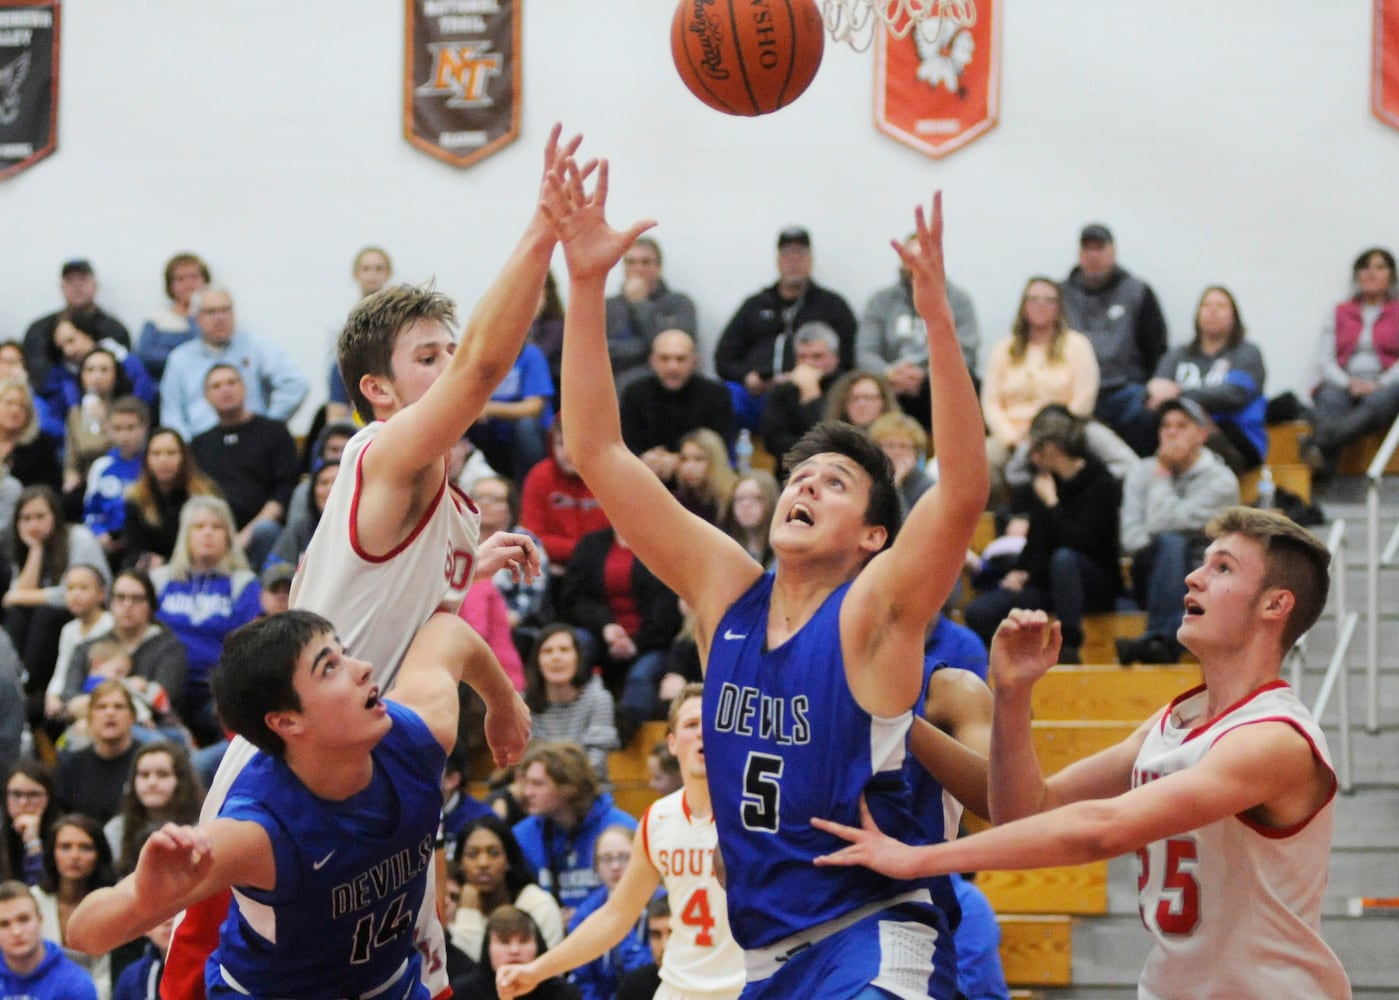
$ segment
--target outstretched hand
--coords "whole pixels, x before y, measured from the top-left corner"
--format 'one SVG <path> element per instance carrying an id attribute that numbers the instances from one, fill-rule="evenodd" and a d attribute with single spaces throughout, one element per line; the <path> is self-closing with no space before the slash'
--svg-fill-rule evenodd
<path id="1" fill-rule="evenodd" d="M 657 224 L 654 220 L 641 220 L 620 233 L 607 223 L 605 212 L 608 189 L 608 163 L 603 159 L 597 166 L 597 175 L 591 192 L 584 186 L 592 165 L 581 169 L 569 157 L 546 176 L 541 208 L 553 225 L 558 239 L 562 241 L 571 279 L 603 278 L 608 274 L 639 235 Z"/>
<path id="2" fill-rule="evenodd" d="M 1046 612 L 1014 609 L 1002 622 L 994 635 L 990 652 L 990 672 L 995 686 L 1032 684 L 1045 674 L 1058 659 L 1062 644 L 1062 631 L 1058 620 L 1051 623 Z"/>
<path id="3" fill-rule="evenodd" d="M 930 874 L 925 864 L 920 864 L 919 850 L 887 836 L 879 830 L 863 797 L 860 801 L 861 829 L 820 818 L 812 818 L 811 823 L 816 828 L 849 841 L 851 845 L 832 854 L 815 857 L 814 864 L 818 866 L 850 866 L 861 865 L 892 878 L 910 879 Z"/>
<path id="4" fill-rule="evenodd" d="M 496 970 L 496 989 L 501 1000 L 508 1000 L 531 993 L 543 979 L 537 972 L 535 961 L 521 965 L 504 965 Z"/>
<path id="5" fill-rule="evenodd" d="M 487 579 L 493 577 L 499 570 L 508 568 L 515 583 L 531 584 L 538 578 L 541 572 L 541 563 L 538 548 L 531 537 L 520 532 L 496 531 L 479 544 L 474 579 Z"/>
<path id="6" fill-rule="evenodd" d="M 140 853 L 134 876 L 134 888 L 139 899 L 179 899 L 199 886 L 213 865 L 213 845 L 208 833 L 195 827 L 167 823 L 150 835 Z"/>
<path id="7" fill-rule="evenodd" d="M 942 243 L 943 223 L 940 191 L 934 193 L 929 220 L 922 205 L 918 206 L 915 213 L 915 235 L 906 245 L 896 240 L 890 241 L 911 278 L 914 306 L 921 315 L 925 315 L 935 307 L 946 306 L 946 286 Z"/>

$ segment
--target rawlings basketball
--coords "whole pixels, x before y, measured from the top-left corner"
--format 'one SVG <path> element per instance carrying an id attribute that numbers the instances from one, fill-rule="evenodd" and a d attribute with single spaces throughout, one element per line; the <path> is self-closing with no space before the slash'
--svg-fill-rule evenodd
<path id="1" fill-rule="evenodd" d="M 824 47 L 824 25 L 815 0 L 681 0 L 674 13 L 671 42 L 673 59 L 682 81 L 695 96 L 714 109 L 733 115 L 754 116 L 770 113 L 790 104 L 808 88 L 820 65 Z"/>

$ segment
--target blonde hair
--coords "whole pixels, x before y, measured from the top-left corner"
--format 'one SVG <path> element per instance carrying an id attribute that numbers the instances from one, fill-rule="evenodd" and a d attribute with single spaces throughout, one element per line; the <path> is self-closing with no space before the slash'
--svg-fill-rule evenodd
<path id="1" fill-rule="evenodd" d="M 234 518 L 229 505 L 222 498 L 206 495 L 191 496 L 181 509 L 177 538 L 168 567 L 170 579 L 188 579 L 192 569 L 189 553 L 189 539 L 195 517 L 203 513 L 213 514 L 221 521 L 228 540 L 228 551 L 219 561 L 215 570 L 224 575 L 230 575 L 236 570 L 250 570 L 247 559 L 237 540 Z"/>
<path id="2" fill-rule="evenodd" d="M 40 432 L 40 427 L 35 407 L 33 393 L 27 378 L 19 375 L 13 375 L 0 380 L 0 400 L 10 391 L 19 392 L 28 415 L 27 422 L 20 431 L 17 440 L 17 444 L 26 445 L 36 440 Z"/>
<path id="3" fill-rule="evenodd" d="M 707 428 L 699 428 L 689 432 L 682 437 L 680 444 L 681 450 L 687 442 L 698 446 L 705 452 L 707 459 L 707 471 L 704 483 L 692 493 L 701 500 L 713 504 L 716 513 L 722 511 L 729 501 L 739 478 L 729 463 L 727 448 L 722 438 L 714 431 Z M 690 491 L 682 483 L 680 489 Z"/>

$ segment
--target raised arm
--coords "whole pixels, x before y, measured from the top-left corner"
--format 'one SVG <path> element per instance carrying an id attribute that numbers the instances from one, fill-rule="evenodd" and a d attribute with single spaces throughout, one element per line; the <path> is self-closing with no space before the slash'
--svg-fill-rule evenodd
<path id="1" fill-rule="evenodd" d="M 762 571 L 727 534 L 685 510 L 656 476 L 624 443 L 605 337 L 605 281 L 608 273 L 637 236 L 655 223 L 643 221 L 622 232 L 612 229 L 604 218 L 609 169 L 603 161 L 592 192 L 585 190 L 582 173 L 570 163 L 567 178 L 550 177 L 545 206 L 558 228 L 569 270 L 570 290 L 565 321 L 561 397 L 565 402 L 564 438 L 567 450 L 611 521 L 645 565 L 694 609 L 702 628 L 712 627 L 724 610 Z"/>
<path id="2" fill-rule="evenodd" d="M 981 412 L 972 381 L 963 359 L 947 299 L 943 262 L 941 193 L 934 196 L 931 220 L 920 206 L 916 214 L 916 239 L 907 246 L 891 241 L 912 277 L 915 306 L 924 321 L 928 339 L 933 438 L 941 474 L 938 483 L 923 494 L 911 510 L 894 544 L 873 559 L 857 578 L 842 609 L 842 640 L 847 652 L 847 672 L 854 695 L 863 707 L 878 714 L 892 714 L 898 704 L 908 705 L 921 677 L 921 651 L 924 629 L 944 603 L 962 569 L 964 558 L 990 489 Z"/>
<path id="3" fill-rule="evenodd" d="M 235 884 L 270 890 L 275 888 L 275 864 L 269 838 L 261 826 L 249 821 L 220 819 L 195 827 L 167 824 L 151 835 L 142 849 L 134 872 L 113 886 L 93 891 L 74 910 L 67 924 L 67 945 L 92 955 L 101 955 L 126 942 L 134 940 L 198 900 Z"/>
<path id="4" fill-rule="evenodd" d="M 375 445 L 365 455 L 366 476 L 386 476 L 397 482 L 412 483 L 447 452 L 482 413 L 493 391 L 514 365 L 534 317 L 555 244 L 554 229 L 540 208 L 536 208 L 519 243 L 468 319 L 459 345 L 445 371 L 417 402 L 401 411 L 383 428 Z M 546 143 L 544 162 L 545 179 L 575 152 L 582 136 L 576 136 L 560 147 L 561 127 L 555 124 Z"/>
<path id="5" fill-rule="evenodd" d="M 618 944 L 635 925 L 660 882 L 660 874 L 647 857 L 642 830 L 639 826 L 634 838 L 631 857 L 621 878 L 603 906 L 591 914 L 559 944 L 527 964 L 501 967 L 496 973 L 497 991 L 503 1000 L 528 994 L 542 981 L 571 971 L 599 957 Z"/>

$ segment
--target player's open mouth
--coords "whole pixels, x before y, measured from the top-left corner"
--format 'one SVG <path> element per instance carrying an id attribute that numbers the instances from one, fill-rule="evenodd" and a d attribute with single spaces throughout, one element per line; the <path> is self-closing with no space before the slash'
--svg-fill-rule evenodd
<path id="1" fill-rule="evenodd" d="M 787 520 L 788 523 L 801 523 L 807 525 L 814 524 L 810 510 L 804 504 L 796 503 L 790 508 Z"/>
<path id="2" fill-rule="evenodd" d="M 380 703 L 379 693 L 379 689 L 376 685 L 372 690 L 365 704 L 366 708 L 371 710 L 377 707 Z"/>
<path id="3" fill-rule="evenodd" d="M 1187 598 L 1184 603 L 1184 609 L 1187 616 L 1196 616 L 1203 615 L 1204 610 L 1199 603 L 1191 599 Z"/>

